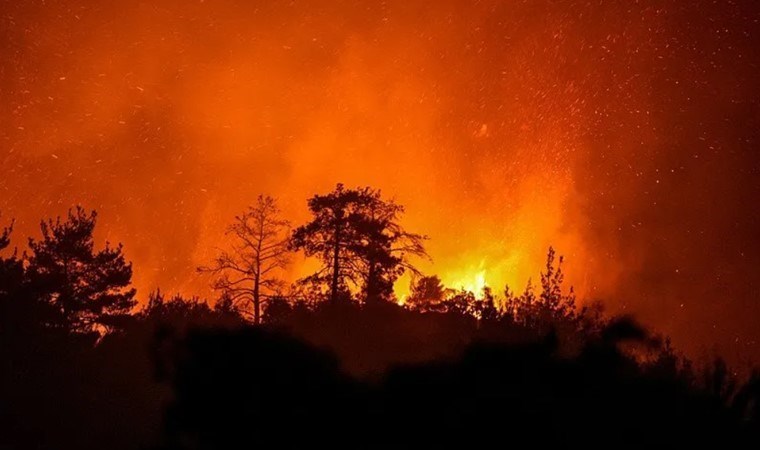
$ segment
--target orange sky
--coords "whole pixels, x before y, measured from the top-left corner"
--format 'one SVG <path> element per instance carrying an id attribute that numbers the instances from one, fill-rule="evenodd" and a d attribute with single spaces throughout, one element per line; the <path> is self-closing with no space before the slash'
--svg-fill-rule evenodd
<path id="1" fill-rule="evenodd" d="M 744 209 L 758 190 L 756 149 L 758 134 L 758 13 L 750 2 L 695 11 L 679 2 L 533 2 L 499 1 L 308 2 L 186 1 L 104 2 L 76 1 L 0 2 L 0 157 L 4 175 L 0 180 L 0 219 L 17 219 L 16 245 L 35 231 L 39 218 L 60 213 L 77 203 L 100 211 L 99 238 L 124 242 L 142 298 L 153 288 L 206 295 L 208 281 L 193 273 L 222 243 L 223 228 L 261 192 L 278 197 L 287 217 L 297 224 L 306 219 L 305 198 L 342 183 L 374 186 L 407 207 L 406 228 L 430 236 L 428 250 L 434 262 L 420 264 L 424 272 L 439 274 L 447 284 L 469 286 L 481 280 L 501 291 L 505 282 L 520 290 L 529 276 L 537 276 L 550 243 L 566 256 L 569 278 L 585 300 L 602 299 L 612 312 L 632 312 L 695 352 L 717 344 L 727 352 L 759 356 L 754 318 L 760 310 L 751 268 L 758 268 L 757 212 Z M 292 276 L 305 271 L 296 259 Z"/>

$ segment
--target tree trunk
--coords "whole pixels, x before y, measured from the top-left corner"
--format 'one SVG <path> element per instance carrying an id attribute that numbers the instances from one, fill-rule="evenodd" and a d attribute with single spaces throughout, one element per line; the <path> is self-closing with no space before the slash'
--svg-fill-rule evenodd
<path id="1" fill-rule="evenodd" d="M 261 322 L 260 292 L 259 289 L 260 282 L 259 281 L 259 276 L 255 276 L 254 281 L 253 304 L 254 302 L 254 324 L 259 325 Z"/>
<path id="2" fill-rule="evenodd" d="M 336 224 L 335 231 L 334 239 L 333 258 L 333 265 L 331 285 L 331 300 L 335 303 L 338 299 L 339 268 L 340 267 L 339 262 L 340 242 L 341 236 L 341 229 L 340 224 Z"/>
<path id="3" fill-rule="evenodd" d="M 366 297 L 365 302 L 372 302 L 380 299 L 378 297 L 378 292 L 377 285 L 375 264 L 372 262 L 370 262 L 368 272 L 366 284 L 365 289 L 365 293 Z"/>

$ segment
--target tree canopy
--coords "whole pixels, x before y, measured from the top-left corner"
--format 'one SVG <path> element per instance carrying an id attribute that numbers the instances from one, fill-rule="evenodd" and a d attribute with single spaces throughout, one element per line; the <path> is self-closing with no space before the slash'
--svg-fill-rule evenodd
<path id="1" fill-rule="evenodd" d="M 303 281 L 327 287 L 329 298 L 334 301 L 349 297 L 351 288 L 359 288 L 365 301 L 387 299 L 392 296 L 392 286 L 396 279 L 407 270 L 416 271 L 409 260 L 409 256 L 426 256 L 423 244 L 424 236 L 408 232 L 398 223 L 404 208 L 392 201 L 382 199 L 380 191 L 367 187 L 348 189 L 339 183 L 332 192 L 322 195 L 318 194 L 309 199 L 307 203 L 313 220 L 293 231 L 291 247 L 296 250 L 303 250 L 306 256 L 316 256 L 322 263 L 320 270 Z"/>
<path id="2" fill-rule="evenodd" d="M 65 221 L 60 218 L 41 221 L 42 240 L 28 239 L 31 253 L 28 257 L 27 275 L 34 290 L 39 297 L 54 307 L 58 313 L 57 322 L 52 325 L 83 331 L 89 331 L 98 326 L 110 327 L 118 316 L 129 313 L 136 303 L 135 289 L 130 287 L 133 266 L 125 260 L 122 250 L 122 245 L 112 246 L 107 241 L 104 248 L 96 251 L 93 236 L 97 215 L 94 210 L 88 214 L 81 206 L 69 211 Z"/>

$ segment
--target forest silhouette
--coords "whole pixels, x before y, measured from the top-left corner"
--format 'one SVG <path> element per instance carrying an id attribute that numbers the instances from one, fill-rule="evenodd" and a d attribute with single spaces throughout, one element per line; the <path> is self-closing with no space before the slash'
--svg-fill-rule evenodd
<path id="1" fill-rule="evenodd" d="M 339 183 L 333 191 L 307 199 L 311 220 L 295 227 L 281 215 L 275 199 L 262 195 L 226 229 L 231 244 L 197 272 L 209 278 L 218 298 L 204 300 L 154 291 L 140 306 L 131 284 L 132 268 L 119 245 L 98 246 L 92 237 L 98 215 L 76 206 L 66 216 L 41 221 L 41 239 L 30 238 L 26 250 L 11 249 L 12 222 L 0 235 L 0 448 L 111 449 L 314 448 L 445 448 L 567 444 L 587 447 L 714 446 L 735 447 L 760 443 L 760 371 L 739 377 L 720 359 L 699 366 L 677 352 L 666 337 L 653 334 L 629 317 L 608 317 L 597 306 L 580 306 L 572 289 L 564 286 L 563 258 L 549 247 L 544 270 L 523 292 L 485 288 L 480 293 L 445 287 L 436 275 L 420 273 L 413 263 L 426 256 L 424 235 L 406 230 L 401 224 L 404 208 L 371 187 L 348 188 Z M 292 256 L 299 252 L 320 262 L 316 272 L 291 284 L 282 279 Z M 392 286 L 406 273 L 413 279 L 409 297 L 397 299 Z"/>

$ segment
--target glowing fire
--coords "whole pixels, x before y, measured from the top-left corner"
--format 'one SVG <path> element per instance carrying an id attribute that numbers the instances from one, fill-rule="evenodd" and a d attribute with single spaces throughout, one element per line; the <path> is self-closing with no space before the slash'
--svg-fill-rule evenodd
<path id="1" fill-rule="evenodd" d="M 670 320 L 683 312 L 678 296 L 699 298 L 715 286 L 710 265 L 720 251 L 737 273 L 720 281 L 744 294 L 745 242 L 754 242 L 754 220 L 744 212 L 756 192 L 746 186 L 756 118 L 747 99 L 756 97 L 756 48 L 754 15 L 740 11 L 752 2 L 707 6 L 713 13 L 695 13 L 688 2 L 669 1 L 664 8 L 645 2 L 527 2 L 489 0 L 477 2 L 277 2 L 203 1 L 99 2 L 70 0 L 63 2 L 2 2 L 0 54 L 9 56 L 0 63 L 0 227 L 15 217 L 14 244 L 23 248 L 26 236 L 38 236 L 39 219 L 61 214 L 75 204 L 99 210 L 98 241 L 124 242 L 140 299 L 157 287 L 181 294 L 211 296 L 207 279 L 194 274 L 225 243 L 223 229 L 261 193 L 279 197 L 285 216 L 297 225 L 307 220 L 305 200 L 342 182 L 350 186 L 373 186 L 406 207 L 405 228 L 431 236 L 427 248 L 434 262 L 418 264 L 426 275 L 438 274 L 447 286 L 476 290 L 487 284 L 498 294 L 506 284 L 518 291 L 541 270 L 549 244 L 568 258 L 566 281 L 583 297 L 592 296 L 636 311 L 676 332 Z M 682 344 L 697 329 L 716 329 L 706 306 L 689 309 L 679 324 Z M 296 257 L 287 281 L 310 273 L 315 265 Z M 750 317 L 737 301 L 731 313 L 738 323 Z M 706 36 L 712 36 L 721 52 L 703 51 Z M 400 298 L 408 291 L 408 275 L 395 286 Z M 663 277 L 677 265 L 684 268 L 679 277 Z M 739 247 L 723 244 L 728 229 Z M 741 216 L 749 231 L 735 228 Z M 671 302 L 649 301 L 656 294 Z M 715 240 L 694 243 L 697 235 Z"/>
<path id="2" fill-rule="evenodd" d="M 449 286 L 454 286 L 455 288 L 464 290 L 478 294 L 480 294 L 486 286 L 486 271 L 482 270 L 474 275 L 474 277 L 470 277 L 462 279 L 452 283 L 448 283 Z"/>
<path id="3" fill-rule="evenodd" d="M 223 229 L 260 193 L 278 196 L 285 215 L 296 225 L 307 219 L 305 200 L 316 193 L 329 191 L 337 183 L 374 186 L 406 207 L 405 228 L 431 236 L 427 246 L 434 263 L 419 262 L 425 274 L 438 274 L 446 286 L 479 292 L 486 283 L 500 293 L 506 283 L 518 289 L 538 271 L 549 243 L 578 259 L 586 256 L 575 229 L 563 228 L 572 218 L 572 151 L 582 144 L 576 133 L 580 93 L 573 85 L 552 81 L 553 60 L 528 56 L 554 41 L 554 34 L 545 34 L 505 47 L 500 43 L 482 54 L 469 46 L 470 30 L 479 30 L 488 14 L 461 17 L 460 7 L 441 5 L 431 20 L 406 22 L 402 5 L 381 14 L 358 5 L 339 14 L 350 23 L 372 23 L 367 33 L 335 26 L 332 13 L 304 15 L 298 8 L 240 10 L 207 2 L 185 6 L 180 16 L 158 7 L 88 9 L 74 22 L 61 21 L 67 11 L 17 16 L 37 17 L 34 26 L 20 22 L 13 30 L 26 47 L 6 53 L 26 55 L 26 50 L 68 57 L 41 58 L 13 67 L 0 94 L 13 112 L 0 126 L 10 150 L 3 160 L 9 169 L 0 182 L 0 213 L 16 219 L 16 238 L 35 234 L 39 218 L 62 213 L 74 203 L 100 210 L 99 239 L 124 242 L 127 257 L 134 262 L 134 282 L 143 298 L 154 288 L 187 294 L 211 295 L 207 279 L 195 275 L 194 268 L 207 262 L 217 248 L 225 245 Z M 315 264 L 296 258 L 288 276 L 292 280 L 311 272 Z M 408 277 L 397 284 L 399 298 L 408 290 Z M 64 37 L 93 28 L 96 34 L 69 39 Z M 452 28 L 450 17 L 459 17 L 464 28 Z M 34 8 L 19 1 L 14 9 Z M 448 70 L 455 65 L 469 68 L 464 71 Z M 108 22 L 106 31 L 95 26 Z"/>
<path id="4" fill-rule="evenodd" d="M 473 268 L 469 268 L 460 273 L 453 271 L 443 275 L 442 280 L 445 286 L 453 289 L 469 291 L 478 295 L 482 292 L 483 288 L 487 286 L 486 279 L 487 270 L 485 266 L 485 260 L 481 260 L 477 267 Z"/>

